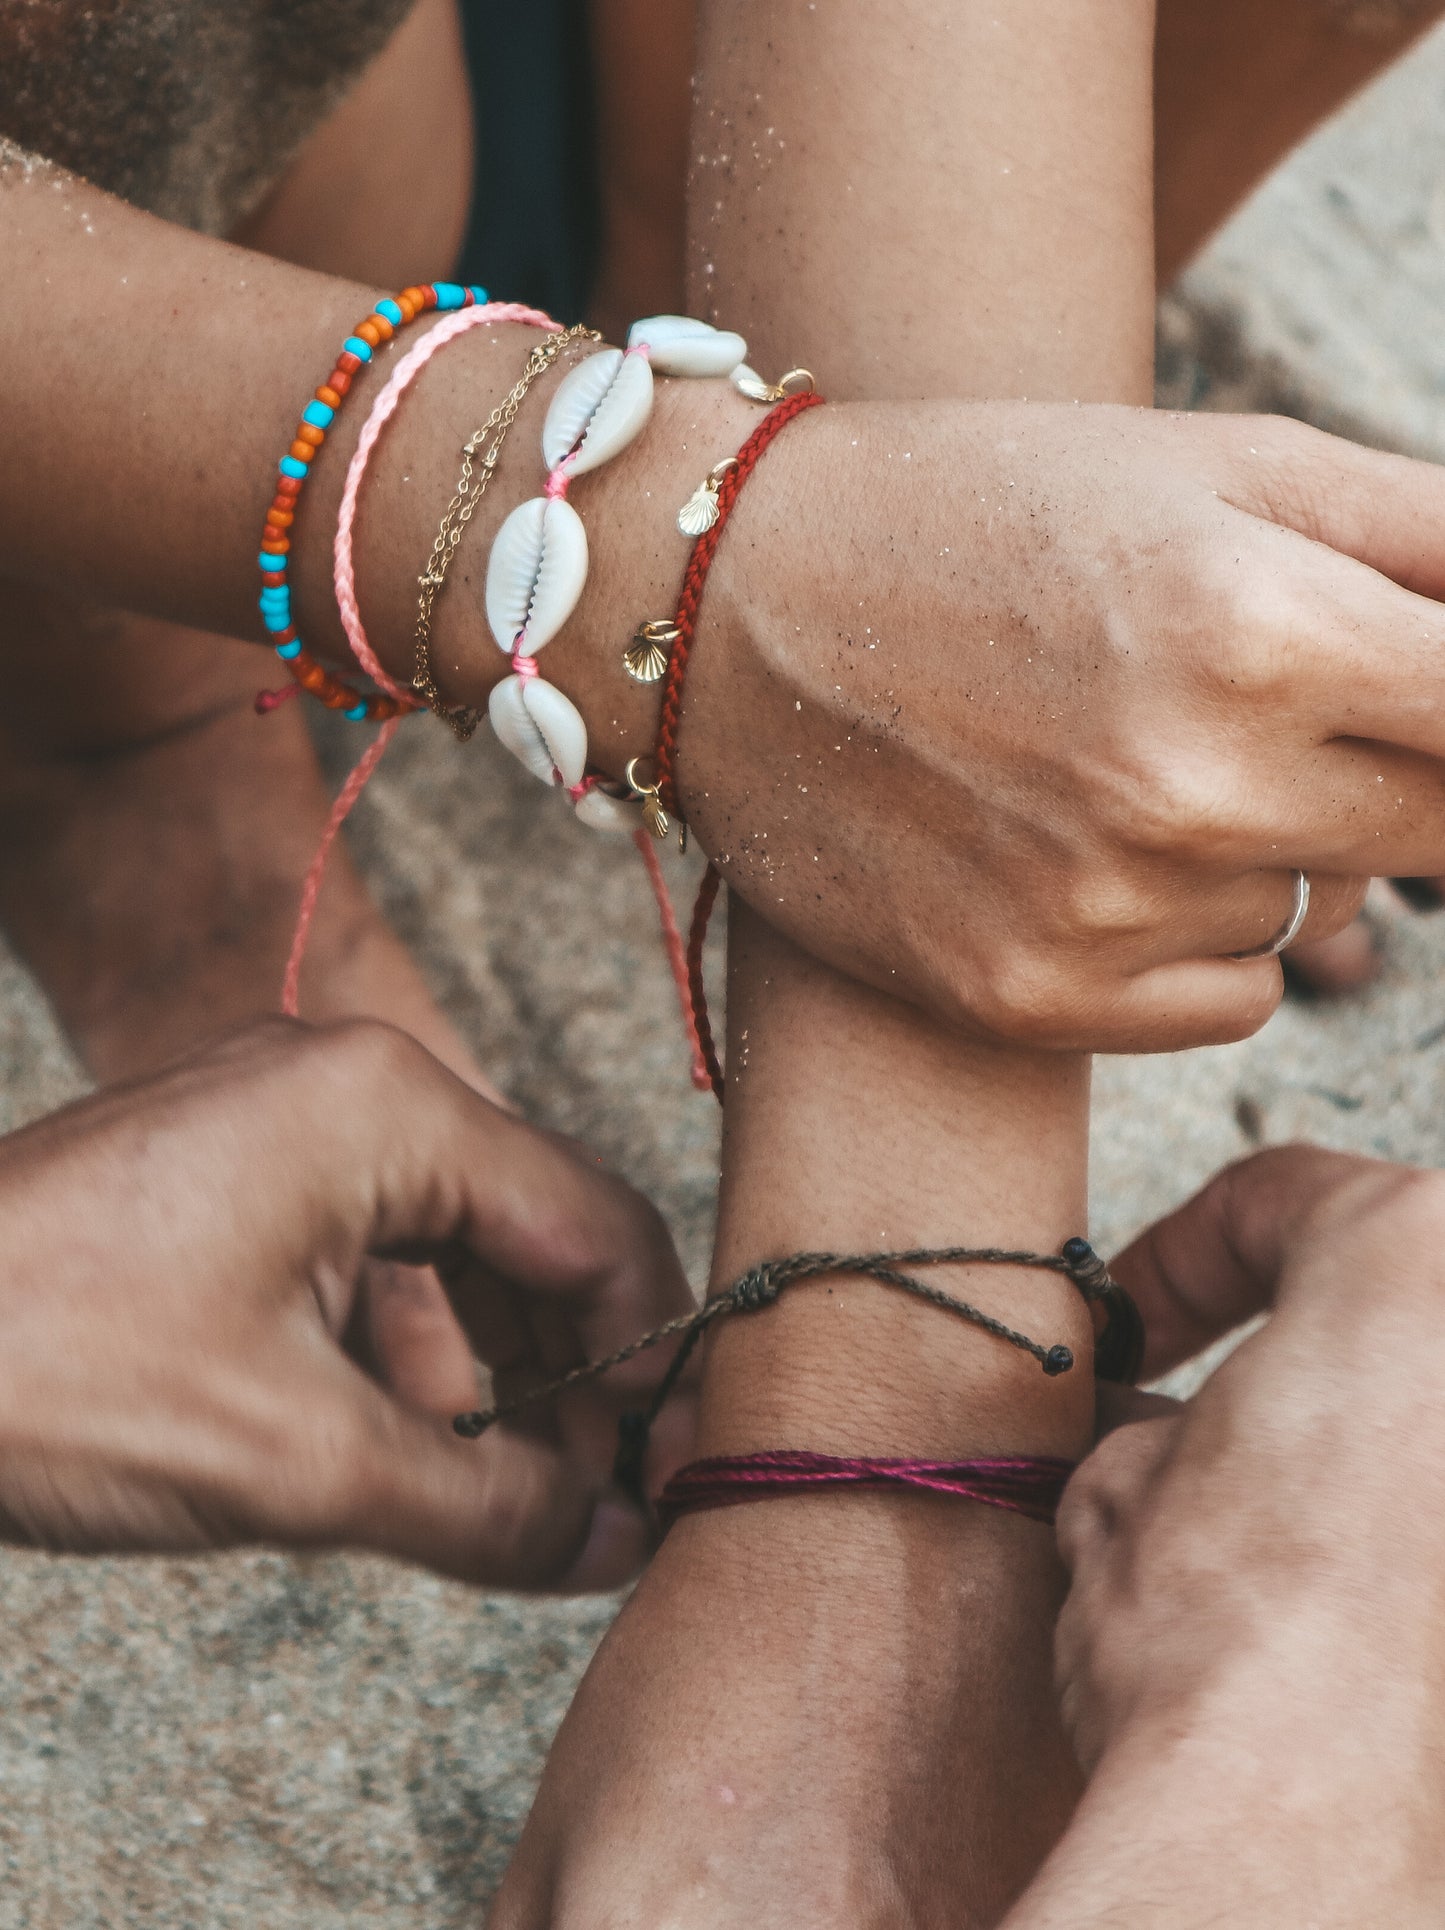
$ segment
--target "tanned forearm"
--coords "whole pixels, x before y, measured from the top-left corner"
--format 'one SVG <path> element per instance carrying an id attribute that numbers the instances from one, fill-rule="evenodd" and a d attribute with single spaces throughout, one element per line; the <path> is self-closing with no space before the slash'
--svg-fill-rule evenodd
<path id="1" fill-rule="evenodd" d="M 694 204 L 693 297 L 739 319 L 769 371 L 808 361 L 837 396 L 1012 396 L 1148 401 L 1152 356 L 1147 7 L 1054 4 L 1045 23 L 977 7 L 827 10 L 732 1 L 706 9 Z M 909 1009 L 812 964 L 734 902 L 731 914 L 728 1105 L 717 1283 L 764 1256 L 797 1249 L 1010 1243 L 1047 1251 L 1085 1224 L 1088 1062 L 986 1050 L 963 1043 Z M 942 1578 L 969 1574 L 974 1586 L 933 1621 L 932 1637 L 951 1657 L 913 1713 L 913 1743 L 925 1756 L 940 1704 L 953 1742 L 932 1755 L 958 1825 L 980 1846 L 960 1907 L 986 1921 L 1061 1827 L 1078 1784 L 1050 1699 L 1050 1637 L 1060 1581 L 1049 1541 L 1021 1524 L 955 1505 L 820 1512 L 815 1499 L 759 1532 L 817 1544 L 819 1585 L 844 1591 L 871 1576 L 880 1640 L 907 1642 L 913 1600 L 938 1601 Z M 1049 1382 L 1030 1359 L 863 1280 L 798 1289 L 766 1318 L 719 1332 L 705 1389 L 703 1447 L 712 1452 L 779 1445 L 868 1454 L 1082 1453 L 1093 1422 L 1088 1372 Z M 1088 1362 L 1087 1322 L 1073 1291 L 1047 1275 L 963 1269 L 943 1283 L 1038 1337 L 1069 1341 Z M 721 201 L 707 186 L 714 168 L 731 176 Z M 876 1666 L 860 1636 L 855 1668 Z"/>

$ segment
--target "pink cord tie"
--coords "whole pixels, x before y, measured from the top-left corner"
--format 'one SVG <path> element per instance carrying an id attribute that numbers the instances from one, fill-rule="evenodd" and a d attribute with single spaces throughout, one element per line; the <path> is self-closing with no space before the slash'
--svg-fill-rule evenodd
<path id="1" fill-rule="evenodd" d="M 529 655 L 519 647 L 510 658 L 512 672 L 525 682 L 540 676 L 538 661 L 533 655 Z M 520 634 L 517 640 L 519 646 L 523 640 Z"/>
<path id="2" fill-rule="evenodd" d="M 544 487 L 544 494 L 550 500 L 565 500 L 570 486 L 570 477 L 566 469 L 566 462 L 570 459 L 570 454 L 548 474 Z"/>
<path id="3" fill-rule="evenodd" d="M 268 715 L 301 694 L 301 686 L 295 683 L 291 683 L 283 688 L 259 691 L 254 701 L 254 710 L 259 715 Z"/>

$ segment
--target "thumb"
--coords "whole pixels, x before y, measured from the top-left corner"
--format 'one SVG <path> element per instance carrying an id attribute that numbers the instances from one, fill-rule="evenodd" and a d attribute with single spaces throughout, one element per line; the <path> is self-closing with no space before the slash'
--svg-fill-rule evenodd
<path id="1" fill-rule="evenodd" d="M 1305 1145 L 1271 1148 L 1224 1168 L 1190 1201 L 1146 1230 L 1112 1262 L 1110 1273 L 1135 1296 L 1147 1331 L 1144 1377 L 1160 1375 L 1273 1304 L 1278 1278 L 1290 1248 L 1309 1217 L 1339 1186 L 1378 1163 Z"/>
<path id="2" fill-rule="evenodd" d="M 555 1441 L 500 1424 L 478 1440 L 462 1440 L 446 1421 L 400 1405 L 355 1369 L 351 1391 L 362 1441 L 352 1519 L 346 1524 L 347 1539 L 483 1586 L 527 1590 L 608 1590 L 635 1575 L 648 1550 L 644 1519 L 609 1488 L 600 1488 Z"/>

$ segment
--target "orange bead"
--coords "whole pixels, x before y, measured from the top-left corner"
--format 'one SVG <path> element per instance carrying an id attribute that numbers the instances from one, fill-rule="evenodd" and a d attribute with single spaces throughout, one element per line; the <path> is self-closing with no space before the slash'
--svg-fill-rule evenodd
<path id="1" fill-rule="evenodd" d="M 283 531 L 294 524 L 294 512 L 288 507 L 283 507 L 273 504 L 266 514 L 266 523 L 273 531 Z"/>
<path id="2" fill-rule="evenodd" d="M 395 332 L 394 326 L 389 319 L 374 311 L 367 319 L 366 326 L 374 328 L 382 341 L 391 339 Z"/>
<path id="3" fill-rule="evenodd" d="M 399 306 L 409 304 L 418 312 L 425 306 L 423 290 L 419 285 L 410 285 L 396 297 Z"/>
<path id="4" fill-rule="evenodd" d="M 287 476 L 278 477 L 276 488 L 276 495 L 281 498 L 292 499 L 299 495 L 303 479 Z"/>
<path id="5" fill-rule="evenodd" d="M 308 444 L 314 448 L 319 448 L 325 441 L 325 431 L 313 424 L 304 422 L 298 425 L 296 432 L 296 437 L 298 441 Z"/>
<path id="6" fill-rule="evenodd" d="M 404 294 L 397 298 L 397 306 L 402 312 L 404 323 L 409 323 L 414 320 L 418 311 L 417 304 Z"/>
<path id="7" fill-rule="evenodd" d="M 377 318 L 371 318 L 358 325 L 354 333 L 373 348 L 378 347 L 382 338 L 379 331 L 375 325 Z"/>
<path id="8" fill-rule="evenodd" d="M 316 391 L 316 399 L 334 410 L 340 406 L 342 398 L 340 394 L 328 384 L 321 387 Z"/>
<path id="9" fill-rule="evenodd" d="M 262 550 L 267 554 L 283 557 L 289 553 L 291 545 L 289 539 L 272 533 L 263 539 Z"/>
<path id="10" fill-rule="evenodd" d="M 284 572 L 261 572 L 261 582 L 268 587 L 281 586 L 286 583 L 287 578 Z"/>
<path id="11" fill-rule="evenodd" d="M 351 372 L 338 365 L 328 377 L 326 386 L 332 391 L 344 398 L 349 391 L 351 384 Z"/>
<path id="12" fill-rule="evenodd" d="M 288 452 L 293 459 L 303 463 L 309 463 L 316 452 L 311 444 L 296 440 L 291 444 Z M 299 477 L 292 479 L 299 481 Z"/>
<path id="13" fill-rule="evenodd" d="M 313 661 L 296 659 L 294 673 L 297 681 L 306 689 L 314 693 L 319 693 L 329 680 L 327 674 L 321 666 Z"/>

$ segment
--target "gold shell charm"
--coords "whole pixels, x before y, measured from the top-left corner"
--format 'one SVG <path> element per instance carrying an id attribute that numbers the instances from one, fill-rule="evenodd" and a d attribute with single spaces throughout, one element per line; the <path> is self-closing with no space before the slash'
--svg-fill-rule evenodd
<path id="1" fill-rule="evenodd" d="M 675 625 L 665 620 L 650 620 L 640 625 L 624 653 L 623 661 L 626 671 L 633 680 L 642 684 L 654 684 L 665 676 L 669 663 L 669 648 L 677 639 L 680 633 Z"/>
<path id="2" fill-rule="evenodd" d="M 710 475 L 681 508 L 677 517 L 677 526 L 682 534 L 696 538 L 708 531 L 717 523 L 719 513 L 717 508 L 718 486 Z"/>
<path id="3" fill-rule="evenodd" d="M 764 404 L 776 404 L 794 393 L 813 392 L 817 386 L 812 372 L 801 368 L 787 371 L 776 384 L 769 383 L 744 362 L 733 370 L 729 378 L 734 388 L 746 398 Z"/>
<path id="4" fill-rule="evenodd" d="M 729 469 L 736 467 L 736 458 L 729 457 L 717 464 L 679 511 L 676 524 L 683 535 L 696 538 L 713 528 L 719 519 L 718 495 L 723 477 Z"/>

